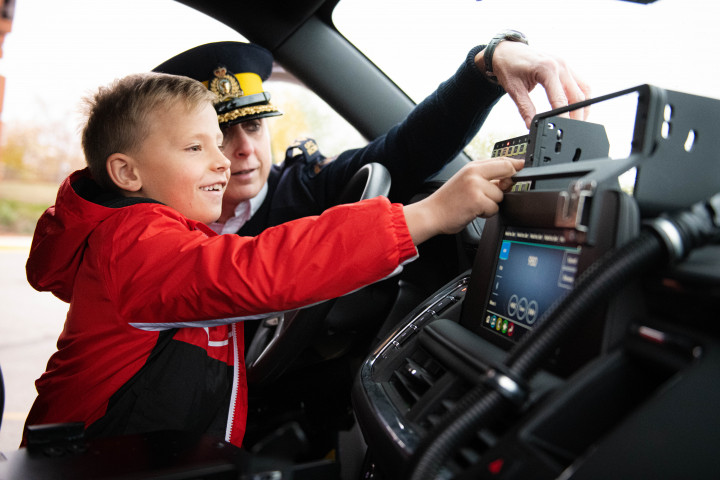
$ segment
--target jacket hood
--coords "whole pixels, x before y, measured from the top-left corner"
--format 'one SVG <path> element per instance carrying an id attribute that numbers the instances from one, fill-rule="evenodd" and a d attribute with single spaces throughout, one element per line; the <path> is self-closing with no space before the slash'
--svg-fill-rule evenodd
<path id="1" fill-rule="evenodd" d="M 92 179 L 88 169 L 83 169 L 70 175 L 60 186 L 55 203 L 42 214 L 36 226 L 26 267 L 27 280 L 34 289 L 41 291 L 49 291 L 65 302 L 70 302 L 73 286 L 89 237 L 99 224 L 118 211 L 117 208 L 140 202 L 154 202 L 150 200 L 124 197 L 116 193 L 101 189 Z"/>

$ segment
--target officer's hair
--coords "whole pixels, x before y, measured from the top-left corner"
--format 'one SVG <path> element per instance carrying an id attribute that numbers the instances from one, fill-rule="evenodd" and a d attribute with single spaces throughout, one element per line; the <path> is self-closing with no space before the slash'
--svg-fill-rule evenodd
<path id="1" fill-rule="evenodd" d="M 152 112 L 169 109 L 178 105 L 184 105 L 188 112 L 205 104 L 212 104 L 216 96 L 201 83 L 188 77 L 158 73 L 142 73 L 127 76 L 116 80 L 108 86 L 100 87 L 96 93 L 84 98 L 85 113 L 87 119 L 82 131 L 82 146 L 89 169 L 95 181 L 105 188 L 118 190 L 107 173 L 106 162 L 110 155 L 117 153 L 132 154 L 138 150 L 146 139 L 150 129 L 148 123 Z"/>

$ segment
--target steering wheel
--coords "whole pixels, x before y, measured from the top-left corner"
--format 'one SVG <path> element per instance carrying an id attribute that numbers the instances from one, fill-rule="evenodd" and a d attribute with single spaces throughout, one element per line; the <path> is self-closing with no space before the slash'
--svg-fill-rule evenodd
<path id="1" fill-rule="evenodd" d="M 312 306 L 287 312 L 277 317 L 265 319 L 256 331 L 246 353 L 246 370 L 248 383 L 259 384 L 269 383 L 281 376 L 292 363 L 312 342 L 323 329 L 324 322 L 335 301 L 331 299 Z M 391 178 L 387 169 L 379 163 L 371 163 L 363 166 L 353 175 L 341 193 L 338 204 L 350 203 L 379 196 L 388 196 L 391 184 Z"/>

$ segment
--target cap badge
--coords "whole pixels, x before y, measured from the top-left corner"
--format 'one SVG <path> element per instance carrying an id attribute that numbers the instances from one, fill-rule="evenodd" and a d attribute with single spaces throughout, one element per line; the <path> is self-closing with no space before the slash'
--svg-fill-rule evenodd
<path id="1" fill-rule="evenodd" d="M 224 101 L 243 96 L 244 93 L 236 77 L 227 72 L 226 66 L 218 66 L 213 72 L 214 78 L 210 81 L 208 86 L 209 90 L 217 95 L 219 101 Z"/>

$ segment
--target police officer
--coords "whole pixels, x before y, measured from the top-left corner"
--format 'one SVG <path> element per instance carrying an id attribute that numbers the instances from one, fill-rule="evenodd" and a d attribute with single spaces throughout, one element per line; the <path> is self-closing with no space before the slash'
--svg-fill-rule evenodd
<path id="1" fill-rule="evenodd" d="M 528 125 L 535 112 L 527 94 L 538 82 L 544 86 L 553 109 L 582 100 L 589 96 L 589 89 L 558 59 L 532 51 L 523 35 L 512 31 L 497 35 L 487 47 L 483 45 L 473 48 L 457 72 L 414 109 L 406 119 L 363 148 L 343 152 L 333 159 L 324 157 L 313 140 L 305 139 L 289 147 L 284 163 L 272 165 L 270 135 L 266 124 L 267 118 L 282 114 L 272 103 L 262 84 L 271 74 L 273 58 L 269 51 L 257 45 L 239 42 L 219 42 L 202 45 L 186 51 L 157 66 L 154 71 L 188 76 L 197 79 L 218 95 L 216 108 L 221 129 L 224 135 L 224 152 L 231 162 L 231 177 L 224 197 L 222 217 L 212 226 L 217 232 L 255 235 L 267 228 L 300 217 L 318 214 L 337 203 L 344 186 L 358 169 L 370 162 L 382 163 L 392 176 L 391 201 L 407 202 L 423 181 L 455 157 L 477 133 L 492 107 L 507 90 Z"/>

